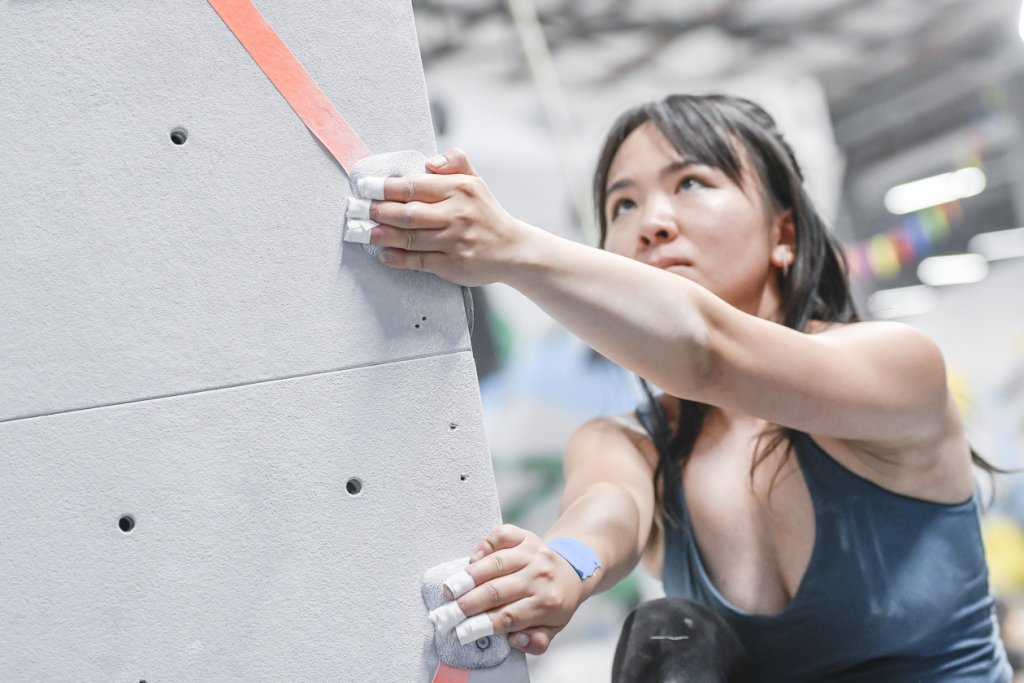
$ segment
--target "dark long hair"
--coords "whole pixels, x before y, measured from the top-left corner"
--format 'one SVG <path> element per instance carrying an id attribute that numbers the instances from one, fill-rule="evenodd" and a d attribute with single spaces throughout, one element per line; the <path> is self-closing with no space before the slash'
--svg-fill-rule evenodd
<path id="1" fill-rule="evenodd" d="M 610 166 L 623 141 L 640 126 L 650 121 L 679 151 L 725 173 L 733 182 L 743 187 L 743 159 L 748 159 L 766 206 L 773 213 L 791 210 L 795 234 L 795 257 L 788 274 L 778 273 L 783 325 L 803 332 L 811 320 L 845 323 L 859 320 L 849 289 L 842 250 L 813 205 L 803 185 L 802 171 L 790 147 L 780 134 L 772 117 L 754 102 L 738 97 L 723 95 L 672 95 L 662 100 L 643 104 L 622 114 L 607 136 L 595 173 L 593 192 L 602 248 L 607 237 L 606 190 Z M 681 486 L 682 470 L 693 450 L 707 414 L 708 405 L 680 398 L 676 428 L 672 430 L 660 403 L 647 383 L 641 382 L 648 401 L 647 410 L 659 456 L 654 482 L 660 512 L 671 521 L 680 524 L 682 517 L 677 495 L 663 495 Z M 784 441 L 788 456 L 795 430 L 775 426 L 760 436 L 751 470 Z"/>
<path id="2" fill-rule="evenodd" d="M 709 95 L 674 95 L 630 109 L 618 118 L 607 136 L 595 173 L 593 191 L 602 249 L 607 237 L 606 205 L 608 173 L 613 160 L 624 140 L 640 126 L 650 121 L 679 151 L 723 172 L 742 188 L 744 159 L 749 160 L 767 209 L 775 213 L 791 210 L 795 236 L 794 260 L 787 274 L 777 273 L 781 302 L 781 324 L 804 332 L 809 322 L 850 323 L 860 320 L 851 296 L 843 250 L 818 213 L 804 187 L 803 174 L 790 146 L 783 138 L 772 117 L 757 104 L 739 97 L 715 94 Z M 660 457 L 653 477 L 659 510 L 669 521 L 679 524 L 683 517 L 678 496 L 670 494 L 681 486 L 683 467 L 693 450 L 708 411 L 708 405 L 681 398 L 675 430 L 648 383 L 641 381 L 647 400 L 645 413 Z M 774 425 L 758 437 L 751 472 L 780 445 L 785 444 L 785 457 L 789 456 L 797 430 Z M 1002 472 L 972 451 L 973 462 L 989 472 Z"/>

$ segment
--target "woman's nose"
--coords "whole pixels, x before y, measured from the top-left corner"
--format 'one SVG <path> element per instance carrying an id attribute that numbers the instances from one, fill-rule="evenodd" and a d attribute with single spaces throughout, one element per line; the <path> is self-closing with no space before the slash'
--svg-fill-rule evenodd
<path id="1" fill-rule="evenodd" d="M 650 202 L 644 215 L 640 233 L 641 242 L 646 246 L 671 241 L 678 236 L 679 230 L 675 215 L 669 202 L 665 200 Z"/>

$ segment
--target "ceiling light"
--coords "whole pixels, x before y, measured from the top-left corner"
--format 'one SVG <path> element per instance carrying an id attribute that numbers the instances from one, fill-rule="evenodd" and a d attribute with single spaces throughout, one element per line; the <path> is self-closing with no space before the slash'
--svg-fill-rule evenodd
<path id="1" fill-rule="evenodd" d="M 973 283 L 984 279 L 988 273 L 988 265 L 985 258 L 977 254 L 962 254 L 956 255 L 932 257 L 924 259 L 918 266 L 917 271 L 918 277 L 925 285 L 938 286 Z"/>
<path id="2" fill-rule="evenodd" d="M 930 311 L 936 306 L 938 299 L 938 294 L 930 287 L 923 285 L 876 291 L 868 297 L 867 304 L 868 310 L 875 319 L 883 319 L 902 318 L 926 313 Z"/>
<path id="3" fill-rule="evenodd" d="M 884 205 L 891 213 L 899 215 L 977 195 L 985 189 L 986 179 L 983 171 L 976 167 L 967 167 L 954 172 L 939 175 L 896 186 L 887 191 L 884 198 Z"/>
<path id="4" fill-rule="evenodd" d="M 980 233 L 971 238 L 967 245 L 968 251 L 981 255 L 989 261 L 1019 257 L 1024 257 L 1024 227 L 1000 231 Z"/>

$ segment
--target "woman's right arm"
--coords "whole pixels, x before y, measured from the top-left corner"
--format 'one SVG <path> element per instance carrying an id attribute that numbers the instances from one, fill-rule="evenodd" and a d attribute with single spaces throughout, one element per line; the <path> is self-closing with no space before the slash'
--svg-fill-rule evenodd
<path id="1" fill-rule="evenodd" d="M 641 437 L 623 423 L 610 419 L 598 419 L 587 423 L 576 432 L 566 448 L 564 466 L 566 483 L 559 517 L 542 539 L 531 532 L 506 524 L 492 531 L 472 552 L 473 561 L 467 569 L 477 586 L 457 600 L 466 617 L 486 612 L 491 618 L 495 634 L 509 634 L 512 646 L 532 654 L 542 654 L 582 602 L 595 593 L 611 587 L 636 566 L 646 546 L 654 518 L 653 460 Z M 567 535 L 591 547 L 602 567 L 590 578 L 582 582 L 569 563 L 545 545 L 546 540 Z"/>

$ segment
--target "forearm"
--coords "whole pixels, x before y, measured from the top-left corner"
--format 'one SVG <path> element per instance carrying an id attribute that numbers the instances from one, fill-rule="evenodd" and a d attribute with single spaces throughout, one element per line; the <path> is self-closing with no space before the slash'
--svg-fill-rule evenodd
<path id="1" fill-rule="evenodd" d="M 524 224 L 522 248 L 516 263 L 502 275 L 502 281 L 520 291 L 596 351 L 675 395 L 685 396 L 704 382 L 709 371 L 708 327 L 703 307 L 708 298 L 700 287 L 685 279 L 624 257 L 576 243 Z"/>
<path id="2" fill-rule="evenodd" d="M 625 488 L 611 483 L 593 484 L 581 495 L 566 505 L 558 519 L 544 536 L 545 540 L 566 536 L 582 541 L 596 554 L 601 564 L 601 570 L 590 580 L 584 582 L 584 599 L 595 593 L 606 590 L 630 573 L 639 561 L 651 525 L 643 521 L 635 500 Z"/>

